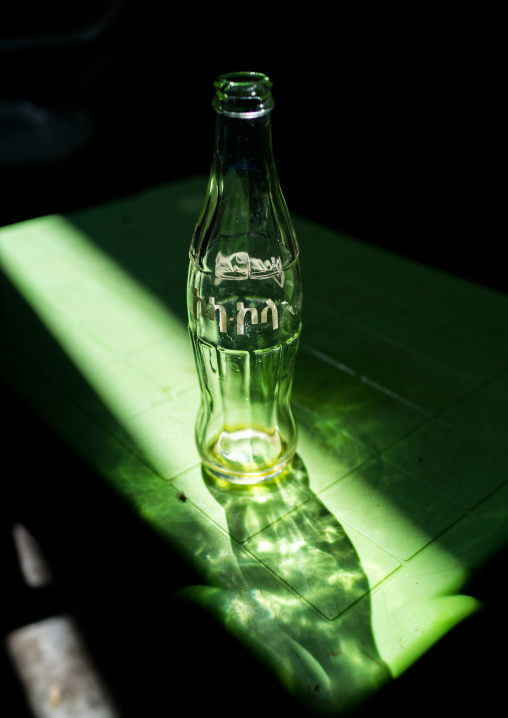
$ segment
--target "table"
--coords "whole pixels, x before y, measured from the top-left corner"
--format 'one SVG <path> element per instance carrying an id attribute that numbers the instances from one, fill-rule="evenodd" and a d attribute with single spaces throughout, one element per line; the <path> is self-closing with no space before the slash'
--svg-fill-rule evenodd
<path id="1" fill-rule="evenodd" d="M 231 490 L 210 481 L 202 471 L 192 433 L 200 394 L 186 327 L 185 287 L 190 237 L 204 195 L 206 178 L 194 177 L 115 202 L 62 216 L 55 214 L 0 229 L 0 285 L 2 306 L 0 376 L 80 458 L 202 579 L 198 585 L 182 585 L 171 599 L 211 615 L 265 666 L 294 704 L 314 713 L 345 711 L 359 706 L 405 672 L 452 628 L 481 609 L 480 600 L 463 592 L 471 577 L 507 545 L 508 533 L 508 444 L 506 437 L 508 406 L 508 297 L 376 248 L 294 215 L 304 277 L 304 324 L 292 393 L 299 427 L 298 455 L 290 472 L 266 487 Z"/>

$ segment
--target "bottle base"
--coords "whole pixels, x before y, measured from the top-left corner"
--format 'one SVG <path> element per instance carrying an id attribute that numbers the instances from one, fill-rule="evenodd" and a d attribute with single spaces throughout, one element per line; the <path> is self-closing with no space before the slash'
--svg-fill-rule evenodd
<path id="1" fill-rule="evenodd" d="M 247 486 L 260 484 L 271 480 L 277 477 L 286 470 L 290 466 L 293 456 L 290 456 L 284 463 L 265 471 L 257 473 L 245 474 L 231 473 L 224 469 L 210 464 L 203 460 L 203 466 L 206 472 L 214 478 L 231 484 Z"/>
<path id="2" fill-rule="evenodd" d="M 288 451 L 277 430 L 272 434 L 253 429 L 241 429 L 234 431 L 224 431 L 209 445 L 207 453 L 200 453 L 206 471 L 216 478 L 231 483 L 245 485 L 259 484 L 273 479 L 286 469 L 294 456 L 295 450 Z"/>

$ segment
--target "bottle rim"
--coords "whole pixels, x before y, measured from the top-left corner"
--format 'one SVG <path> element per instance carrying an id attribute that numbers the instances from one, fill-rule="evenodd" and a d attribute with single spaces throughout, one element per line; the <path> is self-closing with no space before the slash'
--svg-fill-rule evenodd
<path id="1" fill-rule="evenodd" d="M 214 84 L 216 91 L 212 106 L 218 113 L 231 117 L 249 119 L 263 116 L 271 112 L 274 106 L 273 98 L 271 94 L 272 82 L 267 75 L 257 72 L 243 72 L 226 73 L 218 76 Z"/>

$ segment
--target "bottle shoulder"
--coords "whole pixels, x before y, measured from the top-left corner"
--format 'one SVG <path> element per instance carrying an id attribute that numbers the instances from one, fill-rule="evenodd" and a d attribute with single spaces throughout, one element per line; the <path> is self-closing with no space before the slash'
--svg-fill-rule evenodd
<path id="1" fill-rule="evenodd" d="M 250 272 L 272 273 L 289 268 L 297 261 L 299 252 L 298 244 L 291 218 L 277 180 L 269 187 L 261 187 L 252 177 L 252 172 L 234 172 L 226 178 L 218 176 L 212 171 L 206 196 L 191 240 L 190 257 L 204 271 L 215 271 L 217 262 L 222 265 L 221 273 L 225 271 L 230 259 L 242 277 L 247 269 L 242 263 L 247 262 Z"/>

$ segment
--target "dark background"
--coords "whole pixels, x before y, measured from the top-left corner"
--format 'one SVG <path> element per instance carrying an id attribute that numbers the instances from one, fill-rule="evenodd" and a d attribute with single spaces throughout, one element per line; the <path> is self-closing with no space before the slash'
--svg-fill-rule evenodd
<path id="1" fill-rule="evenodd" d="M 225 71 L 253 69 L 267 73 L 274 81 L 273 142 L 281 184 L 290 210 L 373 243 L 506 292 L 503 248 L 505 185 L 506 3 L 473 1 L 407 2 L 403 4 L 352 2 L 291 6 L 291 16 L 275 13 L 275 6 L 253 6 L 247 9 L 127 1 L 0 0 L 0 225 L 104 202 L 189 175 L 209 173 L 214 133 L 213 79 Z M 273 715 L 290 712 L 285 697 L 273 687 L 269 704 L 265 701 L 270 680 L 212 621 L 182 606 L 178 614 L 167 612 L 168 596 L 180 586 L 200 581 L 88 472 L 5 387 L 0 387 L 3 415 L 9 417 L 3 443 L 24 469 L 6 471 L 0 520 L 7 609 L 2 609 L 2 634 L 30 621 L 68 609 L 77 615 L 102 672 L 129 716 L 163 715 L 183 697 L 191 708 L 254 709 Z M 490 610 L 457 628 L 363 712 L 389 710 L 394 715 L 489 710 L 503 699 L 503 662 L 496 659 L 506 641 L 503 596 L 498 579 L 507 558 L 503 556 L 464 590 L 485 601 Z M 37 596 L 23 587 L 8 535 L 12 520 L 24 520 L 43 543 L 57 569 L 57 586 Z M 9 662 L 3 653 L 0 678 L 18 705 L 9 715 L 22 716 L 22 703 Z M 26 452 L 26 436 L 32 436 L 37 452 Z M 264 689 L 252 692 L 251 675 Z M 221 659 L 227 668 L 219 682 Z"/>
<path id="2" fill-rule="evenodd" d="M 252 68 L 270 75 L 274 82 L 273 140 L 281 184 L 290 210 L 355 236 L 485 284 L 506 290 L 501 240 L 506 158 L 504 151 L 507 42 L 506 3 L 477 0 L 412 1 L 404 3 L 348 2 L 293 8 L 290 16 L 261 5 L 232 12 L 225 6 L 177 6 L 124 0 L 46 0 L 0 0 L 0 223 L 87 206 L 196 173 L 209 173 L 214 132 L 213 81 L 218 73 Z M 43 147 L 59 161 L 29 162 L 29 156 L 44 155 Z M 32 103 L 16 111 L 13 101 Z M 34 110 L 51 114 L 34 120 Z"/>

